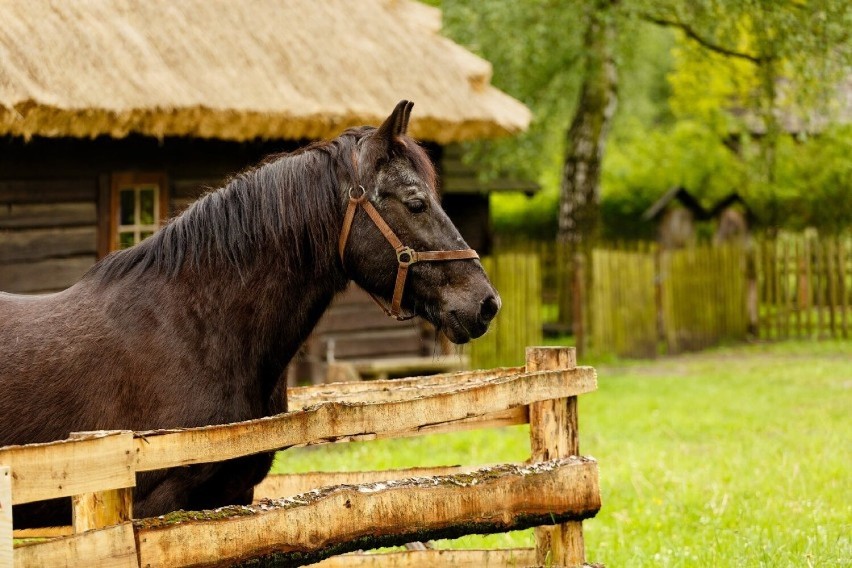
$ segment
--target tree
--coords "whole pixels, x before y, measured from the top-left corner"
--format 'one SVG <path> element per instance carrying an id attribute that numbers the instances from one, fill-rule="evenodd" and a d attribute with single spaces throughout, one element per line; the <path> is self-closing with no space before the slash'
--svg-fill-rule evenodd
<path id="1" fill-rule="evenodd" d="M 586 5 L 586 25 L 583 44 L 585 54 L 579 100 L 568 133 L 560 193 L 558 224 L 558 239 L 576 249 L 580 244 L 593 244 L 599 235 L 600 203 L 600 183 L 601 165 L 606 141 L 618 102 L 617 79 L 618 75 L 613 53 L 616 19 L 614 11 L 617 0 L 597 0 Z"/>
<path id="2" fill-rule="evenodd" d="M 740 75 L 740 83 L 749 86 L 732 100 L 719 101 L 718 106 L 739 106 L 745 116 L 757 117 L 756 123 L 738 125 L 742 129 L 749 129 L 759 142 L 760 153 L 758 182 L 770 192 L 768 225 L 775 228 L 780 221 L 776 185 L 776 178 L 779 137 L 786 131 L 780 117 L 795 112 L 802 114 L 802 122 L 806 124 L 809 116 L 828 114 L 827 102 L 835 93 L 837 82 L 850 72 L 850 59 L 849 33 L 852 17 L 848 2 L 843 0 L 696 0 L 692 2 L 670 0 L 655 5 L 652 10 L 642 11 L 642 17 L 655 24 L 675 29 L 709 59 L 724 59 L 743 64 L 728 67 Z M 788 85 L 784 93 L 779 90 L 781 84 Z"/>

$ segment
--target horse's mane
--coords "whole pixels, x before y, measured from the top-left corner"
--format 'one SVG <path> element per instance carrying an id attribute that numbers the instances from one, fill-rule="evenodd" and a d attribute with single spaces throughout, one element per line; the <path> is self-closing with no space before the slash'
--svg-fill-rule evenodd
<path id="1" fill-rule="evenodd" d="M 221 188 L 208 192 L 192 204 L 180 215 L 171 220 L 151 237 L 130 248 L 112 253 L 93 266 L 87 276 L 108 280 L 151 269 L 173 277 L 189 262 L 196 268 L 227 264 L 242 266 L 253 258 L 256 250 L 269 246 L 290 251 L 281 261 L 303 265 L 303 257 L 310 254 L 316 259 L 325 258 L 328 248 L 336 246 L 340 167 L 352 170 L 351 153 L 361 132 L 351 129 L 335 140 L 315 143 L 290 153 L 277 154 L 229 179 Z"/>
<path id="2" fill-rule="evenodd" d="M 279 259 L 288 271 L 297 269 L 321 271 L 321 264 L 304 260 L 329 258 L 328 250 L 336 250 L 340 222 L 339 202 L 343 191 L 339 186 L 341 177 L 350 180 L 359 179 L 354 160 L 359 140 L 376 129 L 370 127 L 348 129 L 335 140 L 316 142 L 293 152 L 272 155 L 259 164 L 234 176 L 222 187 L 207 193 L 149 238 L 130 248 L 112 253 L 93 266 L 87 275 L 104 281 L 151 269 L 173 277 L 190 261 L 193 267 L 230 265 L 243 266 L 253 258 L 257 250 L 268 247 L 289 251 Z M 430 187 L 435 189 L 436 173 L 425 151 L 411 139 L 407 139 L 399 147 Z M 362 156 L 365 164 L 378 162 L 380 156 Z"/>

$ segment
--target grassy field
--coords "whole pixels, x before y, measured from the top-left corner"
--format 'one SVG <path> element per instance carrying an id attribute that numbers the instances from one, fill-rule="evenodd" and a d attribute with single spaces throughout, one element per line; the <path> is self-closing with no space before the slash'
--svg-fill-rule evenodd
<path id="1" fill-rule="evenodd" d="M 852 566 L 852 354 L 852 342 L 792 342 L 732 347 L 649 362 L 598 363 L 600 390 L 580 399 L 581 451 L 600 461 L 603 508 L 597 517 L 585 523 L 588 559 L 613 567 L 658 566 L 742 567 L 747 566 Z M 277 471 L 349 470 L 434 465 L 490 463 L 524 460 L 528 455 L 528 432 L 525 427 L 294 450 L 278 456 Z M 504 535 L 476 536 L 438 543 L 443 547 L 488 547 L 533 546 L 531 530 Z"/>

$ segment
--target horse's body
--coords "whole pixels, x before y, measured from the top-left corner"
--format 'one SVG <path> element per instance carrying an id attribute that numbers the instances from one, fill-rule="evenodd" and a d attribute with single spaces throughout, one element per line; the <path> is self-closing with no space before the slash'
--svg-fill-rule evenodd
<path id="1" fill-rule="evenodd" d="M 71 432 L 111 429 L 143 430 L 225 423 L 271 415 L 286 410 L 283 370 L 334 297 L 352 279 L 379 296 L 390 298 L 397 262 L 378 230 L 362 215 L 356 217 L 344 261 L 339 257 L 337 247 L 349 186 L 364 184 L 374 205 L 410 247 L 455 250 L 464 244 L 436 203 L 433 173 L 423 151 L 403 135 L 411 105 L 399 106 L 380 129 L 353 129 L 335 140 L 292 155 L 277 158 L 236 177 L 223 188 L 206 196 L 152 237 L 130 249 L 115 253 L 95 265 L 78 283 L 61 293 L 29 297 L 0 293 L 0 446 L 65 439 Z M 139 474 L 134 496 L 134 517 L 154 516 L 179 508 L 196 509 L 251 502 L 253 488 L 269 471 L 272 453 L 224 462 Z M 500 303 L 475 259 L 413 266 L 402 305 L 444 328 L 451 339 L 461 343 L 484 332 Z M 69 500 L 15 507 L 15 527 L 70 523 Z M 429 215 L 418 211 L 425 198 Z"/>

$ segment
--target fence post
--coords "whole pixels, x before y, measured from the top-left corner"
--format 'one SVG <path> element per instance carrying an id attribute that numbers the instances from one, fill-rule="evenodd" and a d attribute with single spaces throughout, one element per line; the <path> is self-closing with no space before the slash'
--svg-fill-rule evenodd
<path id="1" fill-rule="evenodd" d="M 529 417 L 532 463 L 579 455 L 579 437 L 578 430 L 577 397 L 570 397 L 529 404 Z M 535 529 L 537 564 L 553 566 L 577 566 L 583 564 L 585 556 L 581 521 L 572 521 L 551 527 L 540 527 Z M 569 347 L 526 347 L 526 372 L 572 368 L 576 367 L 576 349 Z"/>
<path id="2" fill-rule="evenodd" d="M 12 478 L 9 466 L 0 466 L 0 566 L 13 566 L 13 544 L 12 507 L 11 488 Z"/>
<path id="3" fill-rule="evenodd" d="M 130 487 L 101 491 L 72 496 L 72 525 L 74 533 L 81 533 L 85 531 L 119 524 L 132 519 L 133 488 Z M 70 433 L 69 439 L 81 438 L 91 436 L 91 432 Z"/>

